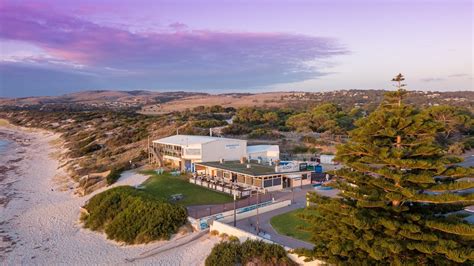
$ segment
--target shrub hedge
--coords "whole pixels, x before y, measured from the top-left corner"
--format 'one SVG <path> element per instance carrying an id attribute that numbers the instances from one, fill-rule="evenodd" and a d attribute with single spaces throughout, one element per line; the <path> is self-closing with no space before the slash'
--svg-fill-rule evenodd
<path id="1" fill-rule="evenodd" d="M 142 192 L 130 186 L 122 186 L 107 190 L 91 198 L 84 207 L 89 212 L 81 217 L 85 227 L 95 231 L 105 232 L 108 238 L 130 244 L 146 243 L 154 240 L 169 239 L 172 234 L 176 233 L 179 228 L 187 222 L 187 211 L 183 206 L 153 199 Z"/>
<path id="2" fill-rule="evenodd" d="M 288 257 L 284 248 L 276 244 L 271 244 L 255 240 L 247 240 L 241 244 L 237 239 L 231 239 L 228 241 L 223 241 L 214 246 L 210 254 L 206 259 L 205 264 L 207 266 L 247 265 L 279 265 L 283 266 L 290 265 L 298 265 Z"/>

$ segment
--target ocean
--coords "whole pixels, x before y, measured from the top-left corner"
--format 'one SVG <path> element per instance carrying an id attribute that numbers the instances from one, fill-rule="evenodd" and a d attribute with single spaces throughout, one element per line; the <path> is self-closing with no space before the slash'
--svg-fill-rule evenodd
<path id="1" fill-rule="evenodd" d="M 5 153 L 7 149 L 10 143 L 11 142 L 3 139 L 0 139 L 0 154 L 4 154 L 4 151 Z"/>

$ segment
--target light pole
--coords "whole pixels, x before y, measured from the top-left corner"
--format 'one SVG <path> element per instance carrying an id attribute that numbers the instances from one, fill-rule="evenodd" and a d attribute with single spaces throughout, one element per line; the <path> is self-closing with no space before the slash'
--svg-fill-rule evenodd
<path id="1" fill-rule="evenodd" d="M 292 187 L 291 191 L 292 189 L 292 202 L 290 203 L 294 204 L 294 187 Z"/>
<path id="2" fill-rule="evenodd" d="M 256 222 L 257 236 L 259 233 L 259 192 L 257 189 L 257 204 L 256 213 L 257 211 L 256 216 Z"/>
<path id="3" fill-rule="evenodd" d="M 236 196 L 234 193 L 233 197 L 234 195 L 233 200 L 234 198 L 234 227 L 236 227 Z"/>

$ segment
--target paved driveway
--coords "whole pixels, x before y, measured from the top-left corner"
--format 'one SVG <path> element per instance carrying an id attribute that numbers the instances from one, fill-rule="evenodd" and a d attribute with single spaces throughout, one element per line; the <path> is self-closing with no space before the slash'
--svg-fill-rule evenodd
<path id="1" fill-rule="evenodd" d="M 294 191 L 288 190 L 274 193 L 275 200 L 294 200 L 294 203 L 289 206 L 268 212 L 259 215 L 259 224 L 260 232 L 266 235 L 266 237 L 275 242 L 293 249 L 296 248 L 305 248 L 312 249 L 314 245 L 310 243 L 286 236 L 277 233 L 271 225 L 270 220 L 272 217 L 298 209 L 306 207 L 306 193 L 315 189 L 311 186 L 304 186 L 306 187 L 294 189 Z M 257 222 L 257 216 L 252 216 L 252 217 L 238 221 L 237 222 L 237 227 L 250 233 L 257 234 L 256 226 Z M 337 194 L 337 190 L 327 190 L 325 191 L 316 191 L 321 194 L 328 196 L 334 196 Z M 228 223 L 232 225 L 234 223 Z"/>
<path id="2" fill-rule="evenodd" d="M 275 216 L 281 214 L 305 207 L 305 203 L 296 203 L 289 206 L 272 211 L 264 213 L 259 215 L 259 226 L 261 234 L 265 234 L 265 238 L 266 238 L 281 245 L 283 245 L 293 249 L 296 248 L 305 248 L 312 249 L 313 245 L 309 243 L 290 237 L 278 234 L 273 228 L 270 223 L 270 219 Z M 237 221 L 237 227 L 245 231 L 249 232 L 253 234 L 257 234 L 256 226 L 257 222 L 257 216 L 252 216 L 251 218 L 244 219 Z"/>

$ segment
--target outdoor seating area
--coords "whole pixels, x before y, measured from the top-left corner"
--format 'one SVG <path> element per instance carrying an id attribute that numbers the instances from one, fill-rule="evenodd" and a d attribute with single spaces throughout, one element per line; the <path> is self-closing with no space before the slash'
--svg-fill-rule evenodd
<path id="1" fill-rule="evenodd" d="M 170 200 L 174 202 L 182 200 L 184 198 L 183 194 L 179 193 L 180 194 L 174 194 L 170 196 Z"/>
<path id="2" fill-rule="evenodd" d="M 234 195 L 238 198 L 242 198 L 250 196 L 252 191 L 252 187 L 244 187 L 231 183 L 227 182 L 222 179 L 218 180 L 206 175 L 196 175 L 188 180 L 191 183 L 211 189 L 228 194 Z"/>

